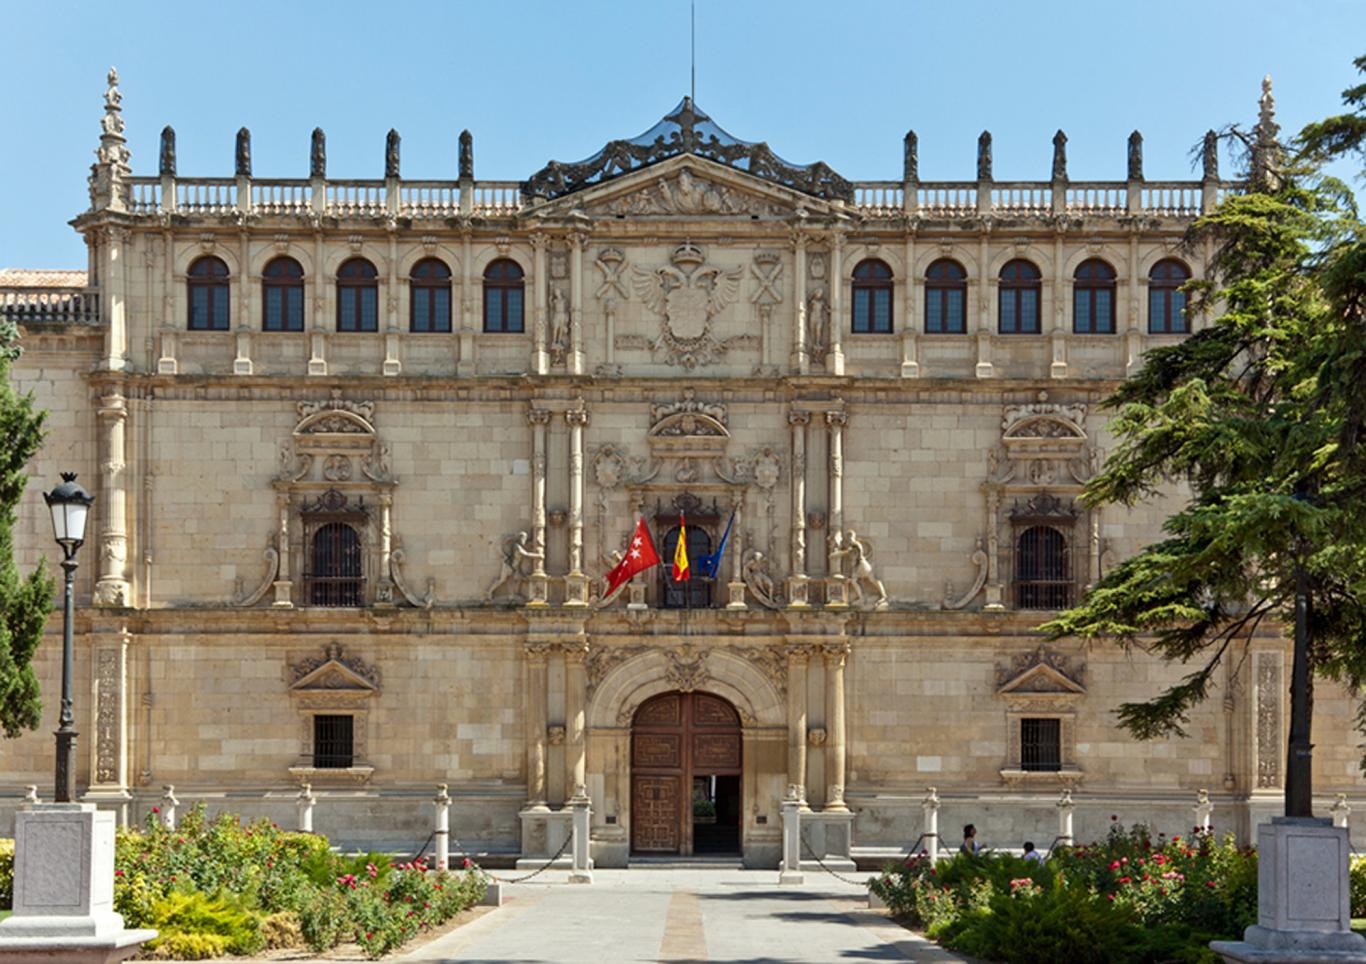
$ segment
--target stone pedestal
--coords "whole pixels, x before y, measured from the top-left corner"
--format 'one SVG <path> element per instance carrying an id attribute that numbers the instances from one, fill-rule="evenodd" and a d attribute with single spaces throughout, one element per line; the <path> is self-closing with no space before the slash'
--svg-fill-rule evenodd
<path id="1" fill-rule="evenodd" d="M 1259 877 L 1258 882 L 1259 921 L 1245 930 L 1244 941 L 1212 941 L 1211 948 L 1230 962 L 1297 962 L 1366 962 L 1366 939 L 1350 931 L 1349 841 L 1346 829 L 1333 826 L 1331 819 L 1278 817 L 1258 828 Z"/>
<path id="2" fill-rule="evenodd" d="M 821 869 L 827 869 L 843 873 L 854 873 L 857 868 L 851 856 L 853 813 L 848 811 L 835 812 L 827 811 L 803 813 L 801 818 L 804 832 L 805 858 L 802 862 L 802 868 L 809 871 Z"/>
<path id="3" fill-rule="evenodd" d="M 788 795 L 782 802 L 782 818 L 783 856 L 780 864 L 779 885 L 804 884 L 804 876 L 801 869 L 801 799 L 797 787 L 789 787 Z"/>
<path id="4" fill-rule="evenodd" d="M 39 804 L 16 815 L 16 840 L 13 915 L 0 923 L 0 961 L 87 964 L 120 961 L 138 952 L 142 943 L 157 936 L 154 930 L 127 930 L 113 906 L 115 814 L 98 811 L 93 804 Z"/>
<path id="5" fill-rule="evenodd" d="M 590 852 L 590 832 L 591 804 L 584 787 L 580 785 L 568 803 L 572 813 L 572 840 L 570 849 L 572 854 L 572 864 L 568 879 L 569 883 L 589 884 L 593 883 L 592 862 Z"/>
<path id="6" fill-rule="evenodd" d="M 543 806 L 525 808 L 519 814 L 522 830 L 522 856 L 516 861 L 516 869 L 520 871 L 534 870 L 542 866 L 565 845 L 572 832 L 572 811 L 568 808 L 556 812 Z M 573 863 L 569 847 L 565 847 L 565 851 L 552 864 L 553 869 L 569 869 Z"/>

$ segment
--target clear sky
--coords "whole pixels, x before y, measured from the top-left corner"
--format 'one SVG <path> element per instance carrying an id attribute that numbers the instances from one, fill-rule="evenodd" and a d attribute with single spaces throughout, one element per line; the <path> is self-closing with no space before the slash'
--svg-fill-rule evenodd
<path id="1" fill-rule="evenodd" d="M 579 160 L 611 138 L 640 134 L 677 103 L 689 84 L 688 0 L 375 3 L 240 0 L 229 4 L 7 0 L 0 70 L 0 267 L 85 267 L 84 244 L 65 223 L 88 205 L 85 179 L 97 140 L 105 71 L 119 68 L 134 173 L 156 174 L 158 132 L 168 122 L 178 131 L 178 166 L 181 176 L 231 176 L 235 131 L 251 128 L 257 177 L 305 177 L 311 128 L 325 128 L 332 177 L 381 177 L 385 131 L 400 130 L 404 177 L 455 178 L 459 130 L 474 132 L 476 178 L 522 180 L 550 159 Z M 1066 129 L 1072 179 L 1123 179 L 1126 136 L 1136 127 L 1145 135 L 1145 174 L 1151 179 L 1192 178 L 1189 151 L 1207 128 L 1254 120 L 1261 76 L 1273 74 L 1280 122 L 1287 131 L 1340 109 L 1340 91 L 1357 80 L 1350 61 L 1366 51 L 1366 3 L 1361 0 L 1146 0 L 1142 3 L 879 0 L 697 0 L 697 103 L 735 137 L 767 141 L 778 154 L 798 164 L 823 159 L 850 179 L 899 179 L 902 135 L 911 127 L 920 135 L 921 179 L 972 179 L 977 135 L 986 127 L 994 134 L 995 175 L 1000 180 L 1047 179 L 1053 131 Z"/>

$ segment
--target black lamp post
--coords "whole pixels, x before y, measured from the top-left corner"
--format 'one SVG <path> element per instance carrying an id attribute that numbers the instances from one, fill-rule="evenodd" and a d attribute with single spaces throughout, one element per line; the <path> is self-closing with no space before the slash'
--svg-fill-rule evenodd
<path id="1" fill-rule="evenodd" d="M 60 803 L 75 802 L 75 754 L 77 733 L 72 710 L 73 640 L 73 586 L 76 567 L 75 554 L 83 542 L 88 513 L 95 499 L 75 482 L 76 473 L 62 473 L 63 482 L 44 496 L 51 513 L 55 539 L 65 553 L 61 565 L 64 572 L 64 640 L 61 708 L 56 740 L 55 786 L 54 801 Z"/>

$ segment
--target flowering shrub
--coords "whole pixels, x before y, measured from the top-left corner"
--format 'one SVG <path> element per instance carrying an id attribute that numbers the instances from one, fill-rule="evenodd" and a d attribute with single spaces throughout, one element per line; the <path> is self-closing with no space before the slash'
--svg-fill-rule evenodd
<path id="1" fill-rule="evenodd" d="M 12 908 L 12 900 L 14 865 L 14 839 L 0 839 L 0 910 L 7 910 Z"/>
<path id="2" fill-rule="evenodd" d="M 154 809 L 141 830 L 120 830 L 116 838 L 115 907 L 129 927 L 156 927 L 163 935 L 148 949 L 155 955 L 185 960 L 255 953 L 264 946 L 279 947 L 303 943 L 317 953 L 352 939 L 371 957 L 379 957 L 431 927 L 444 922 L 482 899 L 487 882 L 476 866 L 459 874 L 433 873 L 424 860 L 395 864 L 379 853 L 346 857 L 331 853 L 325 837 L 287 832 L 266 820 L 246 824 L 228 814 L 209 821 L 201 804 L 192 810 L 174 831 L 161 826 Z"/>
<path id="3" fill-rule="evenodd" d="M 1230 836 L 1221 842 L 1206 834 L 1155 840 L 1141 823 L 1126 830 L 1115 819 L 1104 843 L 1056 850 L 1045 865 L 1002 854 L 962 855 L 932 863 L 923 853 L 870 881 L 870 888 L 897 914 L 947 945 L 971 955 L 999 961 L 1088 960 L 1121 961 L 1213 960 L 1206 946 L 1210 939 L 1238 937 L 1256 918 L 1257 865 L 1255 852 L 1237 847 Z M 1366 866 L 1360 874 L 1366 891 Z"/>

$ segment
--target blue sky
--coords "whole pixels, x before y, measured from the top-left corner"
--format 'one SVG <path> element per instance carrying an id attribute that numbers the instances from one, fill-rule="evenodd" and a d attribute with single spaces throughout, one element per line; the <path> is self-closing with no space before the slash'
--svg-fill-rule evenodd
<path id="1" fill-rule="evenodd" d="M 310 130 L 326 129 L 331 176 L 380 177 L 385 131 L 401 131 L 404 177 L 454 178 L 460 129 L 474 132 L 477 178 L 522 180 L 549 159 L 579 160 L 613 137 L 632 136 L 648 128 L 688 91 L 688 0 L 554 2 L 334 3 L 106 4 L 10 0 L 1 66 L 0 267 L 84 267 L 84 244 L 65 223 L 87 206 L 85 179 L 97 139 L 105 70 L 113 63 L 120 71 L 134 173 L 155 174 L 159 129 L 170 122 L 178 131 L 179 172 L 185 176 L 231 176 L 234 134 L 243 124 L 251 128 L 257 177 L 306 177 Z M 1067 130 L 1072 179 L 1122 179 L 1128 131 L 1142 129 L 1149 179 L 1190 178 L 1189 150 L 1206 128 L 1254 120 L 1261 76 L 1273 73 L 1280 119 L 1287 131 L 1340 108 L 1340 91 L 1356 80 L 1350 60 L 1366 50 L 1366 5 L 1359 0 L 1207 2 L 954 2 L 697 0 L 697 103 L 737 138 L 762 140 L 794 163 L 823 159 L 851 179 L 898 179 L 902 136 L 909 127 L 919 132 L 922 179 L 971 179 L 977 133 L 992 130 L 997 179 L 1046 179 L 1054 129 Z"/>

